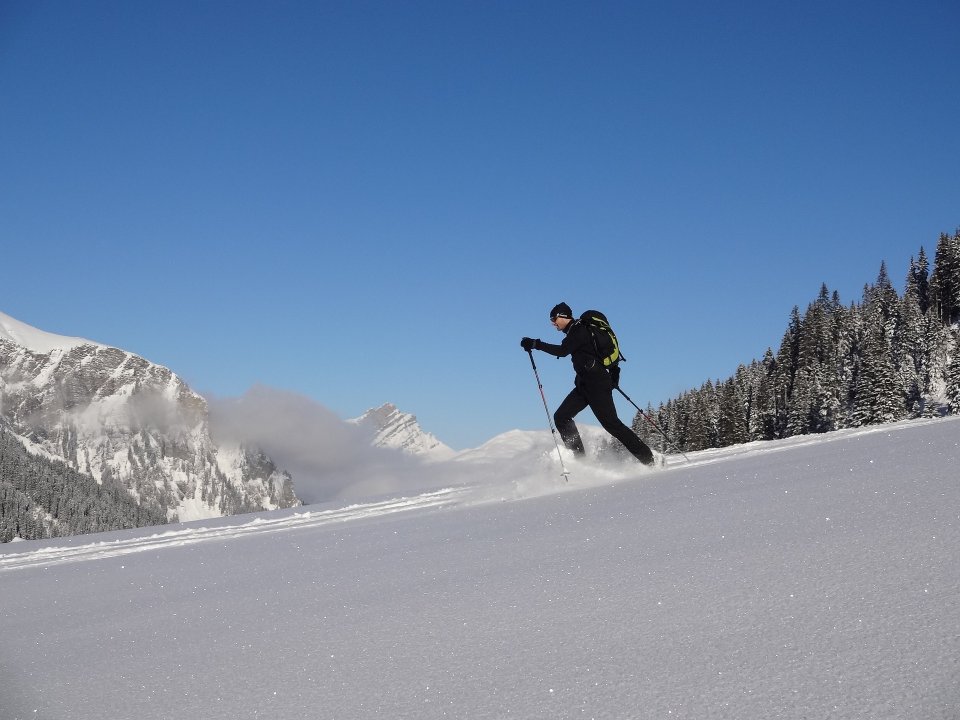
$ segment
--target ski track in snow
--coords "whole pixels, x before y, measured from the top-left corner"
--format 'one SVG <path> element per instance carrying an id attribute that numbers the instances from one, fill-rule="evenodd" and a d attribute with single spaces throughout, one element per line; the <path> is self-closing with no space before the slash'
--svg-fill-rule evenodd
<path id="1" fill-rule="evenodd" d="M 259 517 L 242 524 L 174 530 L 143 537 L 98 542 L 75 546 L 42 548 L 17 554 L 0 555 L 0 572 L 101 559 L 215 541 L 220 541 L 353 521 L 411 511 L 445 507 L 460 503 L 470 488 L 446 488 L 410 497 L 403 497 L 375 502 L 356 504 L 330 510 L 301 512 L 279 518 Z"/>
<path id="2" fill-rule="evenodd" d="M 925 426 L 943 420 L 929 419 L 841 430 L 822 435 L 804 435 L 777 441 L 760 441 L 734 446 L 690 452 L 687 460 L 679 455 L 668 455 L 665 467 L 657 471 L 636 468 L 628 463 L 583 464 L 566 456 L 572 469 L 570 482 L 559 483 L 556 478 L 560 468 L 555 450 L 545 442 L 531 453 L 538 463 L 538 471 L 523 473 L 511 482 L 488 485 L 470 484 L 434 490 L 411 496 L 403 496 L 324 510 L 310 510 L 274 517 L 268 512 L 243 523 L 183 528 L 144 536 L 74 545 L 51 546 L 21 552 L 15 545 L 5 554 L 0 551 L 0 572 L 103 559 L 138 553 L 248 537 L 438 508 L 527 499 L 654 477 L 670 470 L 716 464 L 750 455 L 780 452 L 812 444 L 837 441 L 856 436 Z M 68 542 L 84 536 L 61 539 Z"/>

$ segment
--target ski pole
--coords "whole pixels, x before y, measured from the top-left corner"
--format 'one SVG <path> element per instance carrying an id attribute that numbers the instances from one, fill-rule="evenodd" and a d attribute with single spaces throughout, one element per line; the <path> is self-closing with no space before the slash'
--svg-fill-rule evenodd
<path id="1" fill-rule="evenodd" d="M 537 367 L 534 360 L 533 355 L 531 350 L 527 350 L 535 376 L 548 420 L 548 424 L 554 439 L 562 470 L 565 481 L 569 481 L 569 473 L 565 466 L 557 437 L 557 432 L 552 421 Z"/>
<path id="2" fill-rule="evenodd" d="M 637 405 L 618 385 L 617 390 L 636 408 L 640 415 L 660 433 L 674 449 L 682 455 L 687 462 L 691 462 L 689 458 L 669 436 L 645 413 Z"/>

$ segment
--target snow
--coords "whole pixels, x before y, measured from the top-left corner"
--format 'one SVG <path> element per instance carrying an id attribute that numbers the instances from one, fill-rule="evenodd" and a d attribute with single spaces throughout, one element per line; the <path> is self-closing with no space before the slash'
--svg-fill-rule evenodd
<path id="1" fill-rule="evenodd" d="M 960 535 L 960 417 L 906 423 L 691 454 L 690 464 L 671 456 L 667 469 L 651 473 L 632 464 L 568 462 L 572 480 L 564 483 L 550 433 L 511 433 L 459 460 L 428 467 L 447 471 L 445 485 L 415 493 L 54 541 L 31 541 L 0 547 L 0 717 L 7 718 L 431 718 L 666 718 L 752 720 L 783 718 L 956 719 L 960 705 Z"/>
<path id="2" fill-rule="evenodd" d="M 48 354 L 56 350 L 67 350 L 84 345 L 91 345 L 101 347 L 106 347 L 99 343 L 77 337 L 61 336 L 38 329 L 0 312 L 0 340 L 6 340 L 39 354 Z"/>

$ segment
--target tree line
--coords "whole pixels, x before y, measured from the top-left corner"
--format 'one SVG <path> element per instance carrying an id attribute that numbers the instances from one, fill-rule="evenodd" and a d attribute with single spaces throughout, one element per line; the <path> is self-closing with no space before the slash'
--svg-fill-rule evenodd
<path id="1" fill-rule="evenodd" d="M 128 528 L 165 524 L 168 516 L 161 504 L 144 499 L 140 505 L 119 481 L 107 478 L 100 484 L 92 477 L 76 471 L 64 463 L 44 456 L 31 454 L 17 436 L 0 425 L 0 542 L 8 542 L 17 537 L 24 539 L 40 539 Z"/>
<path id="2" fill-rule="evenodd" d="M 902 296 L 897 293 L 882 262 L 876 283 L 865 285 L 861 302 L 843 306 L 837 293 L 822 285 L 818 296 L 803 313 L 794 307 L 777 353 L 769 347 L 763 358 L 738 367 L 731 378 L 707 382 L 655 408 L 648 406 L 646 413 L 685 451 L 697 450 L 930 416 L 960 413 L 960 228 L 952 235 L 940 234 L 932 270 L 923 247 L 911 260 Z M 633 424 L 635 431 L 652 446 L 663 449 L 662 436 L 637 412 Z"/>

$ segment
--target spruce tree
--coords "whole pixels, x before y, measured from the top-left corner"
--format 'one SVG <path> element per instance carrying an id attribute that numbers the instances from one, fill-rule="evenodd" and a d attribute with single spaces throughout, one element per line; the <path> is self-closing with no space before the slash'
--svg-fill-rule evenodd
<path id="1" fill-rule="evenodd" d="M 926 313 L 930 305 L 929 268 L 929 263 L 924 249 L 921 245 L 916 261 L 911 257 L 909 271 L 906 286 L 914 289 L 920 309 L 921 315 Z"/>
<path id="2" fill-rule="evenodd" d="M 952 356 L 950 361 L 946 368 L 945 377 L 945 394 L 948 404 L 949 411 L 953 414 L 960 414 L 960 330 L 953 331 L 952 346 Z"/>
<path id="3" fill-rule="evenodd" d="M 775 381 L 776 415 L 774 437 L 781 438 L 790 436 L 788 430 L 790 410 L 793 399 L 796 376 L 799 369 L 800 346 L 802 325 L 798 306 L 793 306 L 788 327 L 783 337 L 776 360 L 777 373 Z"/>
<path id="4" fill-rule="evenodd" d="M 733 407 L 731 411 L 735 420 L 734 430 L 735 434 L 727 444 L 735 444 L 748 442 L 752 440 L 750 429 L 753 414 L 756 401 L 755 380 L 758 370 L 758 365 L 754 360 L 749 367 L 739 366 L 733 380 L 732 394 L 733 398 Z"/>
<path id="5" fill-rule="evenodd" d="M 777 363 L 771 348 L 768 348 L 755 374 L 755 409 L 751 416 L 750 433 L 751 439 L 760 440 L 771 440 L 776 437 L 777 419 Z"/>
<path id="6" fill-rule="evenodd" d="M 855 390 L 855 401 L 853 419 L 855 425 L 860 426 L 890 422 L 901 419 L 902 415 L 902 394 L 893 363 L 884 328 L 879 315 L 867 320 L 862 348 L 862 363 Z"/>
<path id="7" fill-rule="evenodd" d="M 749 440 L 747 411 L 749 404 L 749 400 L 743 396 L 739 389 L 736 378 L 732 377 L 720 385 L 718 393 L 718 401 L 719 415 L 717 429 L 716 446 L 721 447 L 743 443 Z M 738 376 L 742 377 L 745 370 L 742 365 L 738 370 Z"/>
<path id="8" fill-rule="evenodd" d="M 921 308 L 918 288 L 911 275 L 908 279 L 897 317 L 894 347 L 897 351 L 896 365 L 899 369 L 900 384 L 905 396 L 905 402 L 908 413 L 914 418 L 922 415 L 924 408 L 924 388 L 929 387 L 929 355 L 925 340 L 924 326 L 925 322 Z"/>
<path id="9" fill-rule="evenodd" d="M 801 367 L 796 374 L 786 414 L 786 427 L 785 436 L 789 437 L 807 434 L 809 430 L 809 417 L 815 411 L 812 404 L 813 388 L 814 382 L 811 376 L 811 369 L 807 367 Z"/>
<path id="10" fill-rule="evenodd" d="M 950 325 L 960 323 L 960 228 L 952 238 L 946 234 L 941 234 L 935 255 L 934 268 L 931 278 L 931 301 L 942 323 Z"/>
<path id="11" fill-rule="evenodd" d="M 876 283 L 868 289 L 864 299 L 864 304 L 868 306 L 872 305 L 879 314 L 885 334 L 888 340 L 892 337 L 895 330 L 896 315 L 899 303 L 899 298 L 888 276 L 885 260 L 882 262 Z"/>

